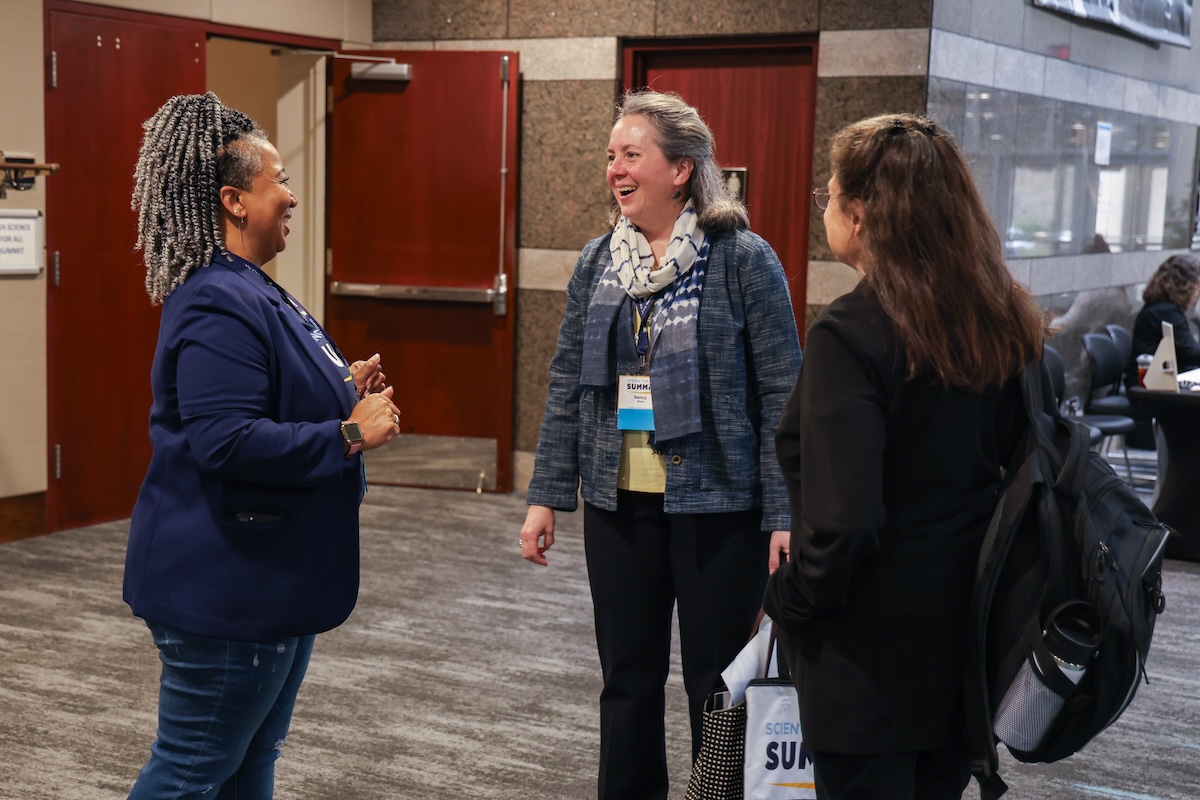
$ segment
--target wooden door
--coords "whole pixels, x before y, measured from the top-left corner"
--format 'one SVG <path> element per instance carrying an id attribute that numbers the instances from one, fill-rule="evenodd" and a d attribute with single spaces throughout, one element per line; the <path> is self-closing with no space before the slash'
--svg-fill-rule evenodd
<path id="1" fill-rule="evenodd" d="M 330 117 L 330 280 L 326 306 L 326 327 L 349 358 L 362 358 L 378 351 L 396 391 L 403 433 L 452 439 L 470 439 L 495 441 L 494 479 L 470 487 L 508 491 L 511 487 L 514 306 L 507 292 L 515 287 L 517 133 L 518 129 L 517 54 L 494 52 L 372 52 L 359 54 L 370 58 L 391 57 L 411 67 L 410 80 L 366 80 L 351 74 L 373 63 L 343 58 L 332 59 L 332 113 Z M 403 454 L 409 446 L 403 436 L 387 453 Z M 368 478 L 381 481 L 368 460 Z"/>
<path id="2" fill-rule="evenodd" d="M 778 255 L 787 274 L 799 331 L 804 332 L 816 87 L 816 55 L 813 43 L 774 40 L 745 42 L 691 40 L 683 42 L 650 42 L 628 45 L 625 54 L 625 88 L 650 86 L 659 91 L 675 91 L 697 109 L 715 134 L 717 160 L 722 169 L 740 169 L 752 229 L 768 241 Z"/>
<path id="3" fill-rule="evenodd" d="M 69 4 L 47 3 L 46 160 L 62 166 L 47 183 L 47 245 L 49 272 L 47 296 L 49 474 L 46 507 L 47 528 L 51 531 L 129 516 L 149 460 L 148 415 L 151 402 L 149 371 L 156 339 L 159 314 L 146 296 L 141 255 L 134 252 L 136 220 L 130 206 L 133 172 L 142 133 L 141 124 L 172 94 L 204 92 L 204 35 L 193 26 L 160 24 L 77 11 Z"/>

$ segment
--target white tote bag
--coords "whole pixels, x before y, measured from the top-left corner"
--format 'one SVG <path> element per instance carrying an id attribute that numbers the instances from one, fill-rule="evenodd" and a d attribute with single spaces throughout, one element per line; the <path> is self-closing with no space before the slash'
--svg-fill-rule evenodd
<path id="1" fill-rule="evenodd" d="M 746 724 L 744 770 L 744 800 L 814 800 L 816 796 L 811 753 L 804 746 L 796 691 L 789 678 L 760 678 L 750 681 L 745 690 Z M 786 667 L 780 658 L 780 674 L 787 675 Z M 777 652 L 777 645 L 770 652 Z"/>

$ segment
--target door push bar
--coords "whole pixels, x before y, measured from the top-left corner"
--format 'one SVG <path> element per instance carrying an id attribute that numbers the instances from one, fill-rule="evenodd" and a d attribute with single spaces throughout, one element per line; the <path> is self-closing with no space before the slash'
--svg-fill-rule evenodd
<path id="1" fill-rule="evenodd" d="M 332 282 L 330 290 L 333 295 L 343 296 L 364 297 L 389 300 L 411 300 L 462 303 L 491 303 L 496 316 L 505 316 L 507 312 L 507 275 L 499 273 L 492 288 L 423 286 L 387 284 L 352 283 L 336 281 Z"/>

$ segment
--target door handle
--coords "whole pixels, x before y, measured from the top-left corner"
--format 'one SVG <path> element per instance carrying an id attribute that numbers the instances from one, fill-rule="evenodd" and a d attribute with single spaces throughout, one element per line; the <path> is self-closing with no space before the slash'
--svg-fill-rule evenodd
<path id="1" fill-rule="evenodd" d="M 437 302 L 472 303 L 491 303 L 496 316 L 505 316 L 507 311 L 507 275 L 499 274 L 493 287 L 455 287 L 342 282 L 333 281 L 330 290 L 332 295 L 392 300 L 415 300 Z"/>

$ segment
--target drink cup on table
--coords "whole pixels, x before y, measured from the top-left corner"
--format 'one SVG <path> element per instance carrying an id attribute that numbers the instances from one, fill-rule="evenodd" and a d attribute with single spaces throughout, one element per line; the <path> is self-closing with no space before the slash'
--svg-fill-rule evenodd
<path id="1" fill-rule="evenodd" d="M 1152 354 L 1142 354 L 1137 357 L 1137 367 L 1138 381 L 1139 385 L 1144 387 L 1144 379 L 1147 371 L 1152 362 L 1153 358 Z"/>

